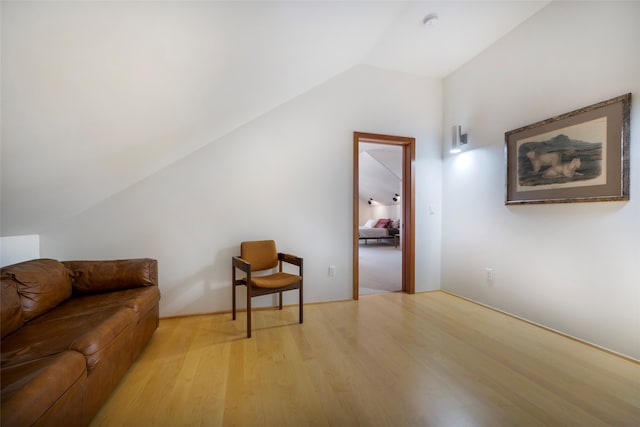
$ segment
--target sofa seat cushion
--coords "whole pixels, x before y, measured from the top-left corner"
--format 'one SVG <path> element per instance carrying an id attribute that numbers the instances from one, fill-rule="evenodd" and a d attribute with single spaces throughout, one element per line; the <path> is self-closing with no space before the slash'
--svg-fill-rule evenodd
<path id="1" fill-rule="evenodd" d="M 65 317 L 44 322 L 28 323 L 17 331 L 2 340 L 2 367 L 11 366 L 61 353 L 70 349 L 75 350 L 84 355 L 88 372 L 99 363 L 103 351 L 122 335 L 129 340 L 136 321 L 135 313 L 130 308 L 113 308 L 86 314 L 82 316 L 75 316 Z"/>
<path id="2" fill-rule="evenodd" d="M 105 310 L 110 311 L 120 307 L 128 307 L 136 314 L 136 323 L 147 313 L 158 304 L 160 297 L 160 292 L 157 286 L 150 286 L 130 289 L 121 291 L 70 298 L 55 309 L 33 320 L 30 324 L 35 324 L 54 320 L 58 320 L 70 317 L 85 316 L 96 312 Z"/>
<path id="3" fill-rule="evenodd" d="M 2 386 L 1 403 L 1 425 L 32 425 L 60 399 L 64 397 L 66 393 L 71 393 L 84 382 L 87 373 L 85 359 L 80 353 L 73 351 L 67 351 L 58 354 L 17 364 L 10 367 L 2 368 L 0 376 Z"/>

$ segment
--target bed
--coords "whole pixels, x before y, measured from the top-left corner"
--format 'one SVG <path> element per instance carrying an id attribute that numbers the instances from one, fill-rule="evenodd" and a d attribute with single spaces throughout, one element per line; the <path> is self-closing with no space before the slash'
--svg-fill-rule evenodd
<path id="1" fill-rule="evenodd" d="M 374 239 L 378 241 L 382 239 L 393 239 L 396 246 L 398 245 L 399 229 L 399 221 L 394 221 L 390 219 L 379 219 L 378 221 L 370 220 L 363 226 L 359 227 L 359 240 L 364 241 L 366 245 L 369 240 Z"/>

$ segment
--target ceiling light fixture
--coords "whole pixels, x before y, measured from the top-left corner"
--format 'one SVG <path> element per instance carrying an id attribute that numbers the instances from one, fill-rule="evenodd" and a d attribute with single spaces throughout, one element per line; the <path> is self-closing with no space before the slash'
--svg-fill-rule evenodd
<path id="1" fill-rule="evenodd" d="M 432 28 L 436 26 L 439 20 L 438 15 L 434 13 L 426 16 L 424 18 L 422 22 L 425 27 L 428 28 Z"/>

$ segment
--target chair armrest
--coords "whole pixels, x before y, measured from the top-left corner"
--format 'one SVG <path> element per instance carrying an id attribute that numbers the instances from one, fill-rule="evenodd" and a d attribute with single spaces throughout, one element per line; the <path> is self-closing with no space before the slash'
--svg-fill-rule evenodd
<path id="1" fill-rule="evenodd" d="M 294 255 L 282 253 L 278 253 L 278 257 L 279 261 L 283 261 L 297 266 L 302 267 L 303 262 L 303 258 Z"/>
<path id="2" fill-rule="evenodd" d="M 233 267 L 237 268 L 243 271 L 248 274 L 250 274 L 251 270 L 251 264 L 238 256 L 233 256 L 232 259 Z"/>

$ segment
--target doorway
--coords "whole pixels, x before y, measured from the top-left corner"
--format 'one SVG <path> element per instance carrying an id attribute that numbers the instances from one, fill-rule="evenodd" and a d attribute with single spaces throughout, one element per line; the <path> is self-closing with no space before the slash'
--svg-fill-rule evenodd
<path id="1" fill-rule="evenodd" d="M 360 236 L 359 230 L 360 226 L 360 143 L 390 145 L 400 147 L 402 154 L 401 190 L 402 200 L 400 218 L 400 225 L 397 240 L 402 253 L 401 268 L 402 291 L 411 294 L 415 293 L 415 285 L 414 274 L 415 270 L 414 213 L 415 182 L 414 177 L 415 147 L 415 138 L 365 133 L 361 132 L 354 132 L 354 170 L 353 183 L 354 187 L 353 196 L 353 299 L 358 300 L 360 292 L 360 264 L 359 260 Z"/>

